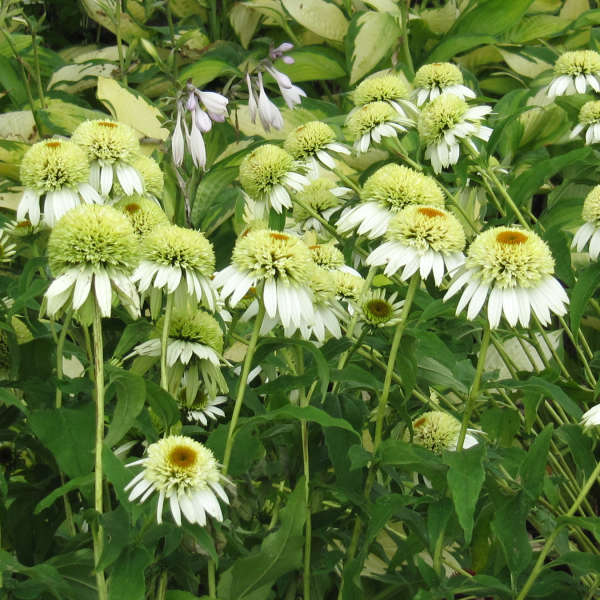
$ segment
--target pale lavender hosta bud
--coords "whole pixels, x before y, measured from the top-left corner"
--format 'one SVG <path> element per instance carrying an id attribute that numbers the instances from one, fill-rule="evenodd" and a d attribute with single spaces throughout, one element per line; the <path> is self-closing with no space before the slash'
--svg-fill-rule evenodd
<path id="1" fill-rule="evenodd" d="M 195 167 L 205 170 L 206 165 L 206 152 L 201 130 L 196 125 L 195 120 L 192 123 L 191 133 L 188 137 L 188 145 Z"/>
<path id="2" fill-rule="evenodd" d="M 271 66 L 265 66 L 267 71 L 276 81 L 283 98 L 288 108 L 292 109 L 301 102 L 301 97 L 306 97 L 306 94 L 300 87 L 293 85 L 289 77 Z"/>
<path id="3" fill-rule="evenodd" d="M 183 135 L 181 123 L 181 114 L 178 109 L 176 126 L 175 127 L 172 138 L 172 153 L 173 161 L 176 166 L 180 166 L 183 162 L 185 147 L 184 137 Z"/>
<path id="4" fill-rule="evenodd" d="M 193 112 L 198 106 L 198 102 L 194 93 L 190 93 L 186 102 L 186 109 L 191 112 Z"/>
<path id="5" fill-rule="evenodd" d="M 280 111 L 274 103 L 269 100 L 265 91 L 262 80 L 262 74 L 258 73 L 259 87 L 258 114 L 265 131 L 269 132 L 271 127 L 277 129 L 281 129 L 283 126 L 283 118 Z"/>
<path id="6" fill-rule="evenodd" d="M 288 42 L 284 42 L 279 46 L 275 48 L 271 48 L 269 51 L 269 55 L 272 61 L 282 57 L 282 61 L 287 64 L 293 64 L 295 60 L 291 57 L 283 56 L 284 53 L 294 48 L 294 45 Z"/>
<path id="7" fill-rule="evenodd" d="M 197 106 L 192 115 L 193 121 L 198 129 L 203 133 L 210 131 L 212 127 L 212 122 L 208 114 L 198 106 Z"/>
<path id="8" fill-rule="evenodd" d="M 218 117 L 222 120 L 227 116 L 227 107 L 229 99 L 219 93 L 196 90 L 197 95 L 211 117 L 214 115 Z"/>
<path id="9" fill-rule="evenodd" d="M 255 123 L 258 109 L 257 101 L 252 86 L 250 75 L 247 72 L 246 76 L 246 80 L 248 88 L 248 93 L 249 97 L 248 102 L 248 107 L 252 123 Z"/>

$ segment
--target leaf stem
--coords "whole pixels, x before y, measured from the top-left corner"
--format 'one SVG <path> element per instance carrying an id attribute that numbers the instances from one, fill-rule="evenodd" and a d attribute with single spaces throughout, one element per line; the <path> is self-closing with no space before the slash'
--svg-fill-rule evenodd
<path id="1" fill-rule="evenodd" d="M 118 53 L 120 76 L 121 80 L 126 87 L 128 84 L 123 51 L 121 31 L 122 0 L 117 0 L 115 7 L 115 31 Z"/>
<path id="2" fill-rule="evenodd" d="M 486 356 L 490 341 L 490 327 L 488 322 L 484 319 L 484 325 L 478 361 L 475 375 L 471 389 L 467 399 L 467 404 L 464 412 L 458 439 L 457 444 L 457 451 L 461 451 L 463 446 L 467 430 L 474 407 L 479 393 L 482 374 L 484 369 Z"/>
<path id="3" fill-rule="evenodd" d="M 103 340 L 101 315 L 98 305 L 94 303 L 92 330 L 93 334 L 94 378 L 96 393 L 96 432 L 95 455 L 94 505 L 97 516 L 92 528 L 95 566 L 98 565 L 103 552 L 104 540 L 103 529 L 99 521 L 100 516 L 103 512 L 103 473 L 102 454 L 104 435 L 104 400 L 105 394 L 104 375 Z M 108 600 L 104 571 L 96 567 L 96 577 L 99 600 Z"/>
<path id="4" fill-rule="evenodd" d="M 167 294 L 166 306 L 165 308 L 164 319 L 161 337 L 161 388 L 168 391 L 168 370 L 167 361 L 168 339 L 171 317 L 173 308 L 174 294 Z"/>
<path id="5" fill-rule="evenodd" d="M 561 529 L 566 523 L 559 523 L 554 529 L 546 541 L 539 555 L 535 565 L 519 594 L 516 600 L 525 600 L 529 591 L 537 578 L 544 567 L 544 562 L 551 549 L 553 544 Z M 575 513 L 584 500 L 600 474 L 600 462 L 598 462 L 594 470 L 586 482 L 569 510 L 565 516 L 570 517 Z"/>
<path id="6" fill-rule="evenodd" d="M 262 296 L 264 286 L 262 283 L 258 289 L 257 300 L 259 303 L 258 313 L 255 319 L 254 327 L 248 345 L 239 382 L 234 408 L 228 430 L 223 462 L 223 475 L 227 474 L 230 462 L 235 430 L 243 402 L 245 391 L 253 357 L 255 352 L 261 328 L 265 313 L 265 308 Z"/>

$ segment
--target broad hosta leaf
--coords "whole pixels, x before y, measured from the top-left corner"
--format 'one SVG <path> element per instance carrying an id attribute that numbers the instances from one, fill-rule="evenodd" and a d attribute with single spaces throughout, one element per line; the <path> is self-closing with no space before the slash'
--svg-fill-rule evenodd
<path id="1" fill-rule="evenodd" d="M 388 55 L 397 42 L 397 38 L 400 34 L 400 29 L 395 18 L 386 12 L 367 12 L 358 16 L 351 26 L 349 38 L 352 50 L 351 59 L 352 67 L 350 77 L 350 84 L 354 84 L 373 69 L 382 59 Z"/>
<path id="2" fill-rule="evenodd" d="M 232 7 L 229 14 L 230 21 L 233 28 L 240 39 L 243 47 L 247 48 L 250 42 L 260 20 L 260 13 L 252 9 L 240 2 L 236 2 Z"/>
<path id="3" fill-rule="evenodd" d="M 443 459 L 449 467 L 447 478 L 457 516 L 464 531 L 466 544 L 470 543 L 473 530 L 475 509 L 485 477 L 483 462 L 485 454 L 485 446 L 478 444 L 472 447 L 458 452 L 446 452 Z"/>
<path id="4" fill-rule="evenodd" d="M 107 108 L 115 119 L 131 126 L 144 136 L 164 141 L 169 135 L 169 131 L 161 125 L 162 116 L 159 110 L 140 96 L 135 94 L 129 89 L 124 87 L 116 80 L 103 77 L 98 77 L 97 97 Z"/>
<path id="5" fill-rule="evenodd" d="M 282 4 L 295 21 L 310 31 L 327 39 L 341 42 L 346 34 L 348 27 L 348 23 L 343 13 L 335 4 L 326 2 L 323 0 L 303 0 L 299 3 L 298 0 L 282 0 Z"/>
<path id="6" fill-rule="evenodd" d="M 335 79 L 346 76 L 344 55 L 331 48 L 320 46 L 306 46 L 294 50 L 286 54 L 294 58 L 295 63 L 288 65 L 279 60 L 276 64 L 276 68 L 290 77 L 293 82 L 297 82 L 321 80 Z M 265 77 L 266 82 L 270 77 Z"/>
<path id="7" fill-rule="evenodd" d="M 458 19 L 450 32 L 450 35 L 457 35 L 474 32 L 481 34 L 496 35 L 504 31 L 517 23 L 525 13 L 534 0 L 512 0 L 508 3 L 504 0 L 485 0 L 480 2 L 471 3 L 472 9 L 464 12 Z"/>
<path id="8" fill-rule="evenodd" d="M 113 33 L 117 32 L 115 23 L 105 11 L 102 0 L 82 0 L 82 4 L 89 17 Z M 138 37 L 142 37 L 146 35 L 145 30 L 137 24 L 135 20 L 126 12 L 122 12 L 120 18 L 120 29 L 123 39 L 129 41 L 134 38 Z M 128 10 L 136 12 L 138 17 L 141 16 L 139 10 L 140 5 L 134 0 L 127 2 Z M 109 5 L 115 6 L 116 2 L 110 2 Z M 141 15 L 145 9 L 141 7 Z"/>
<path id="9" fill-rule="evenodd" d="M 306 514 L 304 499 L 304 480 L 302 476 L 297 482 L 295 490 L 289 497 L 285 507 L 281 512 L 281 524 L 278 530 L 265 538 L 260 547 L 250 552 L 249 556 L 237 560 L 230 569 L 223 574 L 218 589 L 218 596 L 224 600 L 243 600 L 261 588 L 270 587 L 274 581 L 286 573 L 297 568 L 301 565 L 304 540 L 302 535 Z"/>
<path id="10" fill-rule="evenodd" d="M 433 62 L 446 61 L 456 56 L 456 55 L 486 44 L 495 44 L 497 40 L 492 35 L 470 34 L 464 35 L 454 35 L 443 39 L 433 50 L 427 58 L 427 62 Z"/>

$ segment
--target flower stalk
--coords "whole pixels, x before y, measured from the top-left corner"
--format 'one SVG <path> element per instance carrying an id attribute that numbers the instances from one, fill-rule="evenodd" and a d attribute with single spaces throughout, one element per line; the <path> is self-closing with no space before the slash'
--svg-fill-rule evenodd
<path id="1" fill-rule="evenodd" d="M 163 327 L 161 337 L 161 388 L 168 392 L 168 371 L 167 360 L 168 338 L 173 306 L 174 294 L 167 294 L 166 307 L 165 307 Z"/>

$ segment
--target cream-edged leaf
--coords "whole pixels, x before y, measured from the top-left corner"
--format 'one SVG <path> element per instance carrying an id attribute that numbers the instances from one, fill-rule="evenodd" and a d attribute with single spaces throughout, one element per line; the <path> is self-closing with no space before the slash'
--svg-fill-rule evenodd
<path id="1" fill-rule="evenodd" d="M 239 2 L 232 6 L 229 16 L 232 27 L 240 39 L 241 43 L 244 48 L 247 48 L 253 36 L 261 16 L 260 13 Z"/>
<path id="2" fill-rule="evenodd" d="M 327 39 L 342 42 L 346 34 L 348 27 L 348 22 L 342 12 L 335 4 L 326 2 L 323 0 L 282 0 L 283 5 L 295 21 L 310 31 Z"/>
<path id="3" fill-rule="evenodd" d="M 389 52 L 396 43 L 400 32 L 396 19 L 387 13 L 367 12 L 359 17 L 357 21 L 358 32 L 353 40 L 352 65 L 350 83 L 354 84 L 375 67 Z"/>
<path id="4" fill-rule="evenodd" d="M 98 77 L 97 97 L 108 109 L 115 119 L 131 126 L 144 136 L 161 140 L 165 140 L 169 135 L 169 131 L 161 125 L 162 114 L 157 108 L 149 104 L 144 98 L 136 95 L 113 79 Z"/>

